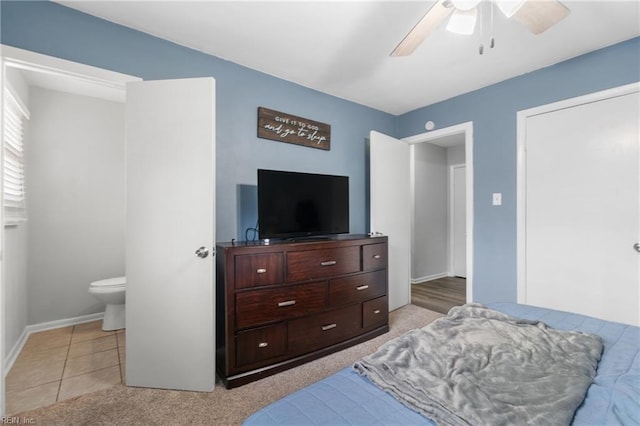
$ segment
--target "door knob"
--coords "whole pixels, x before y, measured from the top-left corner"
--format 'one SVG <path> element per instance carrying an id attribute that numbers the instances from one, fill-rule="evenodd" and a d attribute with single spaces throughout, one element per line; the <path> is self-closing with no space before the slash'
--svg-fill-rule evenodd
<path id="1" fill-rule="evenodd" d="M 634 249 L 638 252 L 640 252 L 640 243 L 635 243 L 633 247 L 634 247 Z"/>
<path id="2" fill-rule="evenodd" d="M 207 257 L 209 253 L 208 249 L 204 246 L 202 246 L 196 250 L 195 253 L 198 257 L 202 258 L 206 258 Z"/>

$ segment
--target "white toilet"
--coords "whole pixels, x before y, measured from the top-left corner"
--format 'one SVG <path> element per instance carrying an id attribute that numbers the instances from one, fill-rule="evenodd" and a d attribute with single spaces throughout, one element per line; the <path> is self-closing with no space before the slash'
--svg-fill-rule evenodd
<path id="1" fill-rule="evenodd" d="M 125 329 L 125 297 L 126 277 L 124 276 L 91 282 L 89 288 L 89 293 L 107 305 L 104 314 L 102 330 L 107 331 L 121 329 Z"/>

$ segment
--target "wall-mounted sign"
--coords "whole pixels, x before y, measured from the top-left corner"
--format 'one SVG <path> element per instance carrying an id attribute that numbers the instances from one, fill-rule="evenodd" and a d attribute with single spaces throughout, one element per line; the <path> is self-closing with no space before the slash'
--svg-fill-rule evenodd
<path id="1" fill-rule="evenodd" d="M 258 107 L 258 137 L 260 138 L 296 144 L 326 150 L 330 150 L 330 125 L 268 109 L 263 107 Z"/>

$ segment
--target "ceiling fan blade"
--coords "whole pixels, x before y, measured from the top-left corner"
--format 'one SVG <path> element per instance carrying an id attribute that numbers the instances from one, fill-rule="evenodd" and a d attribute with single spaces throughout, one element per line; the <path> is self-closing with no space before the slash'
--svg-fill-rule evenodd
<path id="1" fill-rule="evenodd" d="M 513 19 L 525 26 L 534 34 L 538 35 L 550 28 L 568 16 L 571 11 L 564 5 L 556 0 L 530 0 L 525 2 L 520 9 L 513 15 Z"/>
<path id="2" fill-rule="evenodd" d="M 434 30 L 452 13 L 454 9 L 448 0 L 438 0 L 427 12 L 396 47 L 389 56 L 406 56 L 411 54 L 424 40 Z"/>

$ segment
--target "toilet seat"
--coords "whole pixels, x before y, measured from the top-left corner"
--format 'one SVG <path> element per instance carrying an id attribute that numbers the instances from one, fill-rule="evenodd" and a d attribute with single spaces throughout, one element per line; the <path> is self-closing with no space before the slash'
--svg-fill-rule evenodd
<path id="1" fill-rule="evenodd" d="M 106 287 L 111 288 L 125 287 L 126 283 L 126 276 L 121 276 L 123 277 L 118 277 L 112 278 L 96 281 L 90 283 L 90 287 L 97 288 L 102 288 Z"/>

